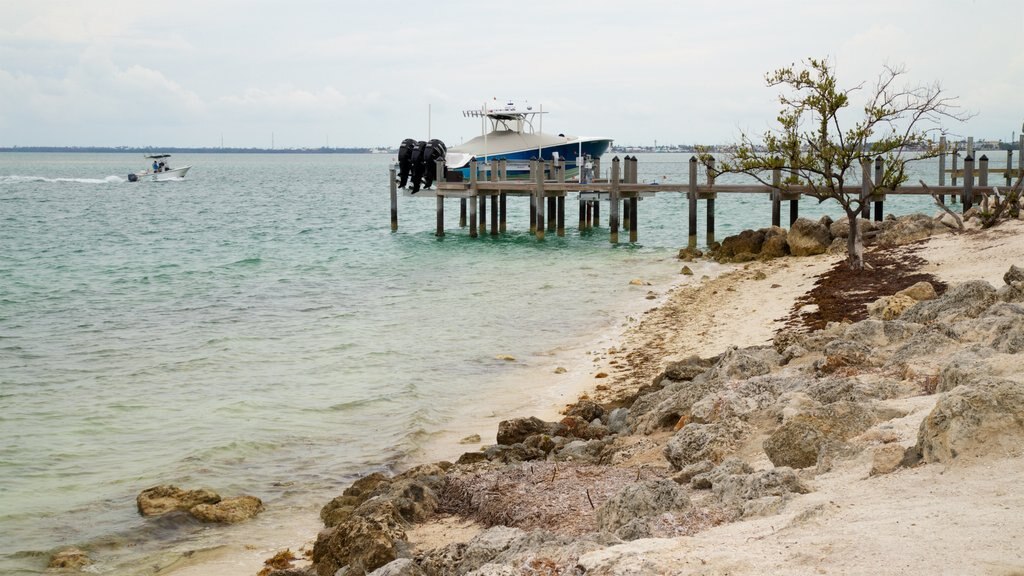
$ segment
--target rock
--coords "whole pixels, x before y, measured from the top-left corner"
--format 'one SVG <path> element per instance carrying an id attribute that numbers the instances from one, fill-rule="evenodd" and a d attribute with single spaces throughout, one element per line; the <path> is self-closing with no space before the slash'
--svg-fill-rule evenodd
<path id="1" fill-rule="evenodd" d="M 905 452 L 904 447 L 896 443 L 890 443 L 876 447 L 873 454 L 872 466 L 868 475 L 872 476 L 888 474 L 899 468 L 903 460 Z"/>
<path id="2" fill-rule="evenodd" d="M 863 403 L 856 401 L 839 401 L 816 407 L 788 418 L 765 439 L 763 446 L 766 454 L 774 465 L 795 468 L 805 468 L 819 464 L 825 456 L 829 456 L 826 451 L 838 449 L 844 441 L 869 429 L 876 421 L 875 411 Z"/>
<path id="3" fill-rule="evenodd" d="M 665 456 L 675 470 L 680 470 L 689 465 L 704 460 L 719 462 L 734 448 L 738 440 L 746 431 L 747 425 L 737 419 L 706 424 L 691 423 L 686 425 L 671 437 L 663 450 Z"/>
<path id="4" fill-rule="evenodd" d="M 369 573 L 369 576 L 426 576 L 426 574 L 413 560 L 406 558 L 399 558 Z"/>
<path id="5" fill-rule="evenodd" d="M 173 485 L 161 485 L 141 491 L 137 498 L 137 505 L 139 513 L 144 516 L 151 516 L 158 515 L 175 510 L 187 511 L 199 504 L 214 504 L 220 501 L 221 497 L 215 492 L 207 489 L 185 490 Z"/>
<path id="6" fill-rule="evenodd" d="M 252 518 L 264 510 L 263 502 L 257 497 L 245 495 L 241 496 L 226 498 L 214 504 L 200 504 L 191 508 L 189 512 L 200 521 L 210 523 L 223 523 L 232 524 L 241 522 Z"/>
<path id="7" fill-rule="evenodd" d="M 684 266 L 680 271 L 680 274 L 691 276 L 693 275 L 693 271 L 688 266 Z"/>
<path id="8" fill-rule="evenodd" d="M 564 374 L 568 372 L 569 371 L 565 368 L 560 366 L 555 368 L 554 373 L 557 374 Z"/>
<path id="9" fill-rule="evenodd" d="M 1019 453 L 1024 434 L 1024 386 L 1014 381 L 987 381 L 968 386 L 960 386 L 942 395 L 929 415 L 923 420 L 919 429 L 917 446 L 925 462 L 953 463 L 958 458 L 988 456 L 1000 456 Z"/>
<path id="10" fill-rule="evenodd" d="M 552 434 L 555 427 L 554 423 L 545 422 L 536 417 L 531 417 L 500 421 L 497 434 L 497 444 L 509 445 L 521 442 L 531 435 L 545 433 Z"/>
<path id="11" fill-rule="evenodd" d="M 893 363 L 903 364 L 915 358 L 930 356 L 943 349 L 956 343 L 955 334 L 951 335 L 945 327 L 937 324 L 932 324 L 916 333 L 901 346 L 893 352 L 891 358 Z"/>
<path id="12" fill-rule="evenodd" d="M 80 570 L 92 564 L 91 560 L 86 552 L 76 547 L 68 547 L 60 550 L 53 554 L 48 564 L 48 569 L 73 570 Z"/>
<path id="13" fill-rule="evenodd" d="M 779 467 L 772 470 L 762 471 L 746 474 L 729 475 L 722 478 L 713 486 L 713 492 L 725 506 L 738 510 L 745 517 L 760 515 L 776 510 L 795 494 L 805 494 L 811 492 L 791 468 Z"/>
<path id="14" fill-rule="evenodd" d="M 749 474 L 754 472 L 753 468 L 748 464 L 740 459 L 735 457 L 730 457 L 725 459 L 722 463 L 712 469 L 694 476 L 691 481 L 691 487 L 695 489 L 711 489 L 718 482 L 728 476 Z"/>
<path id="15" fill-rule="evenodd" d="M 787 240 L 787 234 L 785 230 L 777 227 L 772 227 L 767 234 L 759 256 L 763 260 L 778 258 L 788 256 L 790 252 Z"/>
<path id="16" fill-rule="evenodd" d="M 473 434 L 463 438 L 458 442 L 461 444 L 479 444 L 482 440 L 480 434 Z"/>
<path id="17" fill-rule="evenodd" d="M 605 409 L 600 405 L 590 400 L 582 400 L 571 406 L 566 415 L 580 418 L 587 423 L 592 422 L 596 419 L 604 418 L 605 413 Z"/>
<path id="18" fill-rule="evenodd" d="M 962 350 L 954 354 L 948 363 L 940 370 L 936 387 L 936 392 L 942 393 L 950 391 L 961 385 L 972 386 L 980 382 L 992 379 L 992 370 L 985 360 L 993 355 L 993 350 L 989 348 L 978 348 Z"/>
<path id="19" fill-rule="evenodd" d="M 483 452 L 465 452 L 457 460 L 457 464 L 462 465 L 467 465 L 486 461 L 488 459 L 486 454 Z"/>
<path id="20" fill-rule="evenodd" d="M 922 214 L 912 214 L 898 218 L 892 225 L 885 226 L 875 239 L 878 245 L 887 247 L 904 245 L 927 238 L 934 234 L 949 231 L 944 225 L 935 221 L 929 216 Z"/>
<path id="21" fill-rule="evenodd" d="M 892 296 L 883 296 L 872 303 L 868 304 L 867 311 L 870 318 L 882 320 L 892 320 L 901 316 L 906 310 L 915 305 L 918 301 L 907 295 L 894 295 Z"/>
<path id="22" fill-rule="evenodd" d="M 931 283 L 925 281 L 921 281 L 896 293 L 897 296 L 908 296 L 916 301 L 933 300 L 939 297 Z"/>
<path id="23" fill-rule="evenodd" d="M 969 281 L 955 286 L 949 289 L 940 297 L 934 300 L 919 302 L 903 313 L 902 320 L 922 324 L 935 321 L 940 319 L 949 322 L 964 318 L 976 318 L 990 306 L 997 301 L 996 289 L 987 282 L 983 281 Z"/>
<path id="24" fill-rule="evenodd" d="M 848 340 L 872 347 L 884 346 L 889 343 L 889 338 L 885 331 L 886 324 L 882 320 L 870 318 L 850 325 L 844 332 L 844 337 Z"/>
<path id="25" fill-rule="evenodd" d="M 667 512 L 682 511 L 691 507 L 691 503 L 685 492 L 677 483 L 670 480 L 661 479 L 641 482 L 629 485 L 611 497 L 596 510 L 596 518 L 598 526 L 601 530 L 614 533 L 621 538 L 631 540 L 649 535 L 650 531 L 645 525 L 650 517 Z"/>
<path id="26" fill-rule="evenodd" d="M 829 440 L 829 436 L 817 420 L 804 418 L 793 418 L 779 426 L 763 443 L 763 448 L 773 465 L 795 468 L 806 468 L 817 465 L 819 454 L 823 447 Z"/>
<path id="27" fill-rule="evenodd" d="M 611 434 L 621 434 L 629 431 L 628 423 L 630 414 L 630 409 L 626 408 L 616 408 L 609 413 L 607 425 Z"/>
<path id="28" fill-rule="evenodd" d="M 714 463 L 708 460 L 704 460 L 684 466 L 677 474 L 672 476 L 672 480 L 680 484 L 685 484 L 690 483 L 693 478 L 699 475 L 703 475 L 712 471 L 715 467 Z M 709 482 L 708 487 L 711 487 Z"/>
<path id="29" fill-rule="evenodd" d="M 720 261 L 733 261 L 736 256 L 747 254 L 750 255 L 757 255 L 761 251 L 766 235 L 764 230 L 744 230 L 740 234 L 724 238 L 715 254 L 715 258 Z M 749 258 L 744 258 L 744 260 L 749 260 Z"/>
<path id="30" fill-rule="evenodd" d="M 1004 274 L 1003 278 L 1005 285 L 1011 285 L 1015 282 L 1024 282 L 1024 269 L 1015 265 L 1011 265 L 1008 271 Z"/>
<path id="31" fill-rule="evenodd" d="M 862 343 L 849 340 L 834 340 L 825 346 L 823 352 L 824 358 L 814 365 L 820 372 L 828 374 L 845 367 L 866 368 L 871 366 L 875 363 L 872 356 L 872 348 Z"/>
<path id="32" fill-rule="evenodd" d="M 702 359 L 694 354 L 680 361 L 669 363 L 660 376 L 655 379 L 659 381 L 663 378 L 675 381 L 689 381 L 705 371 L 713 365 L 712 359 Z"/>
<path id="33" fill-rule="evenodd" d="M 376 472 L 359 479 L 343 491 L 342 495 L 333 499 L 320 510 L 320 517 L 326 527 L 332 527 L 347 519 L 356 508 L 367 499 L 382 485 L 386 485 L 391 481 L 384 473 Z"/>
<path id="34" fill-rule="evenodd" d="M 787 242 L 791 254 L 795 256 L 805 256 L 823 254 L 831 243 L 831 237 L 828 228 L 805 218 L 798 218 L 791 226 L 787 235 Z"/>
<path id="35" fill-rule="evenodd" d="M 401 524 L 397 510 L 386 502 L 371 515 L 354 515 L 335 527 L 322 531 L 318 536 L 314 546 L 312 559 L 318 576 L 334 576 L 339 569 L 348 566 L 352 574 L 360 574 L 373 571 L 397 559 L 400 552 L 405 546 L 406 534 Z"/>
<path id="36" fill-rule="evenodd" d="M 502 354 L 495 356 L 495 359 L 509 362 L 513 362 L 517 359 L 513 356 L 504 354 Z"/>

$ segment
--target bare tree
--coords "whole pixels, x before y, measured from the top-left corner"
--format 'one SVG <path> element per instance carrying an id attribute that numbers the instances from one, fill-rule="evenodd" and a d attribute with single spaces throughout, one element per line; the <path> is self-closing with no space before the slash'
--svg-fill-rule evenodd
<path id="1" fill-rule="evenodd" d="M 802 68 L 793 65 L 765 75 L 768 87 L 781 88 L 778 128 L 770 129 L 758 143 L 744 132 L 732 157 L 721 164 L 718 171 L 749 174 L 764 184 L 771 185 L 771 172 L 778 168 L 784 175 L 782 186 L 805 185 L 811 190 L 808 194 L 822 202 L 830 199 L 839 202 L 849 219 L 848 262 L 852 269 L 863 269 L 863 243 L 857 220 L 870 198 L 862 197 L 862 163 L 883 160 L 882 178 L 870 183 L 870 195 L 894 190 L 907 180 L 908 163 L 938 156 L 937 137 L 946 133 L 940 122 L 944 120 L 964 121 L 971 116 L 958 110 L 955 98 L 946 97 L 938 83 L 906 87 L 896 86 L 907 71 L 902 67 L 885 66 L 863 105 L 863 115 L 845 130 L 843 122 L 859 115 L 846 109 L 851 106 L 851 97 L 864 89 L 863 83 L 849 89 L 839 89 L 834 69 L 828 60 L 807 59 Z"/>

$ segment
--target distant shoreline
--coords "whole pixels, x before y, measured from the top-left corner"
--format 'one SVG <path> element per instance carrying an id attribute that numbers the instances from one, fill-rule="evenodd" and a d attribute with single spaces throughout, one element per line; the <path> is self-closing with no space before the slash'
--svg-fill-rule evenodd
<path id="1" fill-rule="evenodd" d="M 207 153 L 220 154 L 224 153 L 235 154 L 396 154 L 397 150 L 374 148 L 334 148 L 284 149 L 244 148 L 228 148 L 174 147 L 159 148 L 155 147 L 103 147 L 95 146 L 73 147 L 49 146 L 35 146 L 19 147 L 0 147 L 0 152 L 53 153 L 141 153 L 145 154 L 168 153 Z"/>

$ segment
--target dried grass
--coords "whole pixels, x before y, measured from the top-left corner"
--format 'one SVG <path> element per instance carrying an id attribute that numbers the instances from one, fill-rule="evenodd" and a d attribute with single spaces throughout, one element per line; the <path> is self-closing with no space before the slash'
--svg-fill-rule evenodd
<path id="1" fill-rule="evenodd" d="M 488 471 L 447 478 L 439 494 L 440 512 L 460 515 L 489 527 L 501 525 L 520 528 L 524 530 L 541 529 L 567 535 L 578 535 L 596 530 L 595 514 L 598 507 L 625 486 L 638 481 L 667 477 L 669 473 L 665 468 L 644 467 L 628 468 L 549 462 L 537 462 Z"/>

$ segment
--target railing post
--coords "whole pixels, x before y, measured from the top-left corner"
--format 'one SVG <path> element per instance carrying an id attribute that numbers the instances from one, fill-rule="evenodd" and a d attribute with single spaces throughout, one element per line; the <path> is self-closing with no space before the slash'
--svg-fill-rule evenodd
<path id="1" fill-rule="evenodd" d="M 398 227 L 397 195 L 397 188 L 396 171 L 394 167 L 391 167 L 389 171 L 390 187 L 390 206 L 391 228 L 392 231 L 397 231 Z"/>
<path id="2" fill-rule="evenodd" d="M 946 137 L 942 136 L 940 139 L 939 148 L 940 152 L 938 157 L 939 161 L 939 173 L 938 186 L 945 186 L 946 178 L 945 170 L 946 162 Z M 939 194 L 939 202 L 945 204 L 945 198 L 944 194 Z"/>
<path id="3" fill-rule="evenodd" d="M 781 168 L 774 168 L 772 175 L 771 207 L 771 216 L 772 226 L 781 227 Z"/>
<path id="4" fill-rule="evenodd" d="M 978 187 L 988 187 L 988 156 L 983 154 L 979 161 L 979 166 Z M 988 211 L 988 195 L 983 195 L 982 204 L 983 210 Z"/>
<path id="5" fill-rule="evenodd" d="M 536 220 L 536 238 L 543 241 L 545 237 L 545 196 L 544 187 L 546 163 L 540 159 L 536 163 L 537 169 L 535 175 L 535 191 L 537 211 Z"/>
<path id="6" fill-rule="evenodd" d="M 872 194 L 874 201 L 874 220 L 879 222 L 883 220 L 883 206 L 879 192 L 881 188 L 880 186 L 883 180 L 883 172 L 884 162 L 882 156 L 878 156 L 875 160 L 874 170 L 875 168 L 874 194 Z"/>
<path id="7" fill-rule="evenodd" d="M 610 186 L 609 196 L 610 206 L 609 226 L 610 228 L 610 242 L 614 244 L 618 244 L 619 220 L 619 190 L 620 160 L 616 155 L 612 160 L 611 174 L 609 178 Z"/>
<path id="8" fill-rule="evenodd" d="M 689 163 L 688 198 L 688 248 L 695 249 L 697 245 L 697 171 L 698 169 L 696 156 L 691 156 Z"/>
<path id="9" fill-rule="evenodd" d="M 1012 175 L 1013 157 L 1013 149 L 1007 149 L 1006 169 L 1004 175 L 1007 187 L 1011 186 Z"/>
<path id="10" fill-rule="evenodd" d="M 469 234 L 471 238 L 477 238 L 477 201 L 476 196 L 478 193 L 477 186 L 478 178 L 477 161 L 475 158 L 470 161 L 470 197 L 468 198 L 469 212 Z"/>
<path id="11" fill-rule="evenodd" d="M 861 157 L 862 174 L 861 207 L 861 217 L 866 219 L 870 217 L 870 204 L 872 184 L 871 173 L 872 161 L 870 157 Z"/>
<path id="12" fill-rule="evenodd" d="M 964 160 L 964 184 L 962 202 L 962 207 L 964 214 L 973 206 L 974 167 L 974 160 L 972 156 L 968 155 Z"/>
<path id="13" fill-rule="evenodd" d="M 556 235 L 563 238 L 565 234 L 565 192 L 563 188 L 556 198 L 557 215 L 556 222 Z M 558 168 L 558 183 L 565 185 L 565 159 L 560 159 Z"/>
<path id="14" fill-rule="evenodd" d="M 530 195 L 530 225 L 529 232 L 532 234 L 536 234 L 537 228 L 537 200 L 536 189 Z M 531 159 L 530 162 L 529 174 L 532 181 L 536 182 L 538 167 L 538 161 L 535 159 Z"/>
<path id="15" fill-rule="evenodd" d="M 707 245 L 711 245 L 715 240 L 715 194 L 712 189 L 706 200 L 706 228 Z M 716 177 L 715 164 L 715 159 L 710 156 L 707 168 L 707 179 L 709 188 L 713 189 Z"/>

